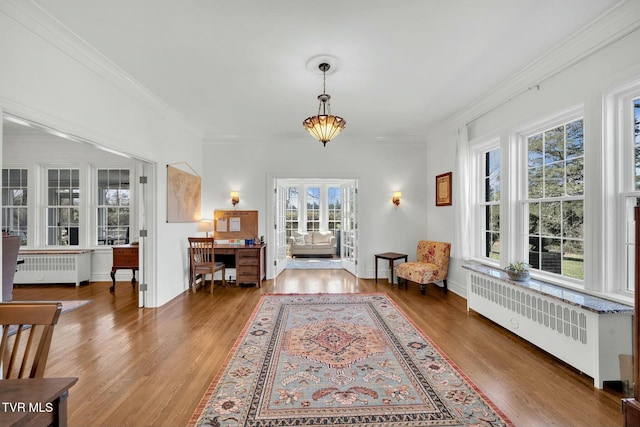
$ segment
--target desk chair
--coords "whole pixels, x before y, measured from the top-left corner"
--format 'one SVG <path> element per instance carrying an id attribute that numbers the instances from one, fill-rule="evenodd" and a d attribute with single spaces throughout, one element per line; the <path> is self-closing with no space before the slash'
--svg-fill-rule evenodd
<path id="1" fill-rule="evenodd" d="M 43 378 L 52 338 L 53 331 L 61 313 L 62 307 L 61 303 L 56 302 L 48 303 L 34 303 L 9 302 L 0 304 L 0 324 L 3 328 L 0 344 L 0 354 L 2 362 L 2 379 L 32 378 Z"/>
<path id="2" fill-rule="evenodd" d="M 197 286 L 196 278 L 198 274 L 202 274 L 202 285 L 205 286 L 205 282 L 206 274 L 211 274 L 211 283 L 210 292 L 213 292 L 214 276 L 215 271 L 222 271 L 222 280 L 223 286 L 226 286 L 225 275 L 225 264 L 222 262 L 215 262 L 214 253 L 214 238 L 202 238 L 188 237 L 190 248 L 190 271 L 191 275 L 190 286 L 195 293 Z"/>

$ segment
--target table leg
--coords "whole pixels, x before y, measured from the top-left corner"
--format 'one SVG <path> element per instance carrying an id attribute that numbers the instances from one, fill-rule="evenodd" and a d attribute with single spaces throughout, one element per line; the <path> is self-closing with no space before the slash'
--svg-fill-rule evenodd
<path id="1" fill-rule="evenodd" d="M 132 276 L 131 283 L 134 290 L 135 290 L 136 276 L 136 270 L 134 269 L 132 269 Z"/>
<path id="2" fill-rule="evenodd" d="M 391 287 L 395 286 L 394 285 L 394 261 L 395 260 L 391 259 L 389 261 L 389 267 L 391 274 Z"/>
<path id="3" fill-rule="evenodd" d="M 53 402 L 54 404 L 54 421 L 53 425 L 59 427 L 67 427 L 68 410 L 67 405 L 68 395 L 68 391 L 61 396 Z"/>
<path id="4" fill-rule="evenodd" d="M 375 281 L 377 284 L 378 280 L 378 258 L 379 257 L 375 256 Z"/>
<path id="5" fill-rule="evenodd" d="M 116 281 L 115 277 L 115 273 L 117 269 L 112 268 L 111 273 L 112 282 L 112 286 L 110 288 L 110 292 L 114 292 L 115 290 Z"/>

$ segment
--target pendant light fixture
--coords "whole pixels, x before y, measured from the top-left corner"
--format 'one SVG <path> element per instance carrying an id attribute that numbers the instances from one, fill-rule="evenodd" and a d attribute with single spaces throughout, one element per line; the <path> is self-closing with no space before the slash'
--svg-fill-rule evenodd
<path id="1" fill-rule="evenodd" d="M 330 106 L 330 95 L 326 93 L 326 72 L 331 68 L 328 63 L 323 62 L 319 64 L 319 68 L 323 73 L 323 93 L 318 96 L 319 103 L 318 114 L 314 116 L 309 117 L 303 121 L 304 128 L 319 141 L 323 143 L 324 146 L 343 130 L 346 125 L 346 121 L 342 117 L 331 115 Z"/>

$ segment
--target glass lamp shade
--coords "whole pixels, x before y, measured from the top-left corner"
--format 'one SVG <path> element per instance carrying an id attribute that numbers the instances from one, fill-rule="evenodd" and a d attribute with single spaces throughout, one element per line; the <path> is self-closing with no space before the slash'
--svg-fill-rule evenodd
<path id="1" fill-rule="evenodd" d="M 303 125 L 305 129 L 319 141 L 326 145 L 326 142 L 330 141 L 343 130 L 346 125 L 346 121 L 340 117 L 332 115 L 318 115 L 316 116 L 312 116 L 303 121 Z"/>

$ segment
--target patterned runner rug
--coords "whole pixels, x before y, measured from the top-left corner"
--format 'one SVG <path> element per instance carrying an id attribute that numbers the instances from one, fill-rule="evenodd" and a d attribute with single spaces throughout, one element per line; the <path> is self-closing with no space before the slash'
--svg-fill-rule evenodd
<path id="1" fill-rule="evenodd" d="M 316 426 L 321 425 L 344 426 L 503 426 L 512 424 L 464 375 L 400 310 L 385 294 L 326 294 L 320 295 L 264 295 L 238 340 L 224 367 L 214 380 L 189 422 L 188 426 Z"/>

